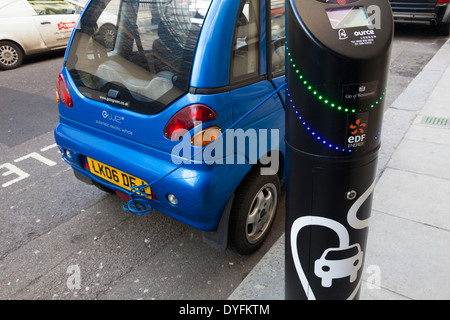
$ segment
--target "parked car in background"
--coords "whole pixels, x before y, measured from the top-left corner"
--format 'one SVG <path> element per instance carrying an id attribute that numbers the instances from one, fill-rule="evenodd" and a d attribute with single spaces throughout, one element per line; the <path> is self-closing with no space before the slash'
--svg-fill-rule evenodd
<path id="1" fill-rule="evenodd" d="M 450 0 L 390 0 L 395 22 L 402 23 L 409 23 L 431 25 L 436 25 L 438 35 L 447 36 L 450 34 Z"/>
<path id="2" fill-rule="evenodd" d="M 0 0 L 0 70 L 13 69 L 20 66 L 25 56 L 53 50 L 64 49 L 67 45 L 74 27 L 78 19 L 83 8 L 81 4 L 71 0 Z"/>

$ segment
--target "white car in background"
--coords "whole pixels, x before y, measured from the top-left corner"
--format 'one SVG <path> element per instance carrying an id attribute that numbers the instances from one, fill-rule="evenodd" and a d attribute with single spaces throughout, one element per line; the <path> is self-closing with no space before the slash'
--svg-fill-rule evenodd
<path id="1" fill-rule="evenodd" d="M 0 0 L 0 70 L 14 69 L 20 66 L 24 57 L 30 55 L 44 52 L 52 50 L 64 49 L 67 45 L 73 30 L 83 8 L 83 4 L 70 0 Z"/>

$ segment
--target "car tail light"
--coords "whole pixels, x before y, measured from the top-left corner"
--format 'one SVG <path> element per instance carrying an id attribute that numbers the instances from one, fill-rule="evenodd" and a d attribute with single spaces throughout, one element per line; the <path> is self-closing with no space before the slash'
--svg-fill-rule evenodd
<path id="1" fill-rule="evenodd" d="M 441 4 L 450 3 L 450 0 L 438 0 L 438 4 Z"/>
<path id="2" fill-rule="evenodd" d="M 73 103 L 68 87 L 64 78 L 64 77 L 61 72 L 60 72 L 57 78 L 57 92 L 62 103 L 68 107 L 71 108 L 73 107 Z"/>
<path id="3" fill-rule="evenodd" d="M 216 139 L 220 136 L 221 136 L 221 128 L 216 126 L 213 126 L 202 130 L 194 135 L 191 140 L 191 144 L 198 147 L 204 147 L 215 140 Z"/>
<path id="4" fill-rule="evenodd" d="M 206 106 L 202 104 L 193 104 L 182 109 L 175 114 L 169 121 L 166 126 L 164 130 L 164 135 L 165 137 L 174 141 L 179 141 L 184 133 L 192 129 L 201 123 L 212 121 L 217 119 L 217 114 L 213 110 Z"/>

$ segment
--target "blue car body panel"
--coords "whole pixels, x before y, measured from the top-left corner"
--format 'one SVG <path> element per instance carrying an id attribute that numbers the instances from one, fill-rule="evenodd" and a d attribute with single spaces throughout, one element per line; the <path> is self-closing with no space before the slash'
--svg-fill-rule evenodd
<path id="1" fill-rule="evenodd" d="M 55 129 L 55 139 L 65 159 L 77 173 L 115 190 L 126 191 L 92 174 L 84 164 L 86 156 L 140 178 L 150 184 L 157 199 L 151 200 L 152 207 L 161 212 L 203 231 L 212 231 L 216 230 L 226 204 L 252 167 L 251 163 L 229 165 L 225 164 L 209 164 L 198 162 L 182 164 L 175 164 L 172 157 L 172 151 L 178 142 L 167 139 L 162 132 L 171 118 L 181 109 L 191 104 L 203 104 L 215 111 L 218 116 L 216 120 L 208 122 L 208 126 L 219 126 L 223 132 L 228 128 L 279 130 L 279 150 L 271 150 L 279 153 L 283 158 L 285 148 L 284 141 L 284 90 L 274 91 L 284 86 L 284 75 L 271 79 L 267 75 L 267 55 L 266 8 L 265 1 L 261 1 L 260 46 L 260 71 L 261 79 L 244 86 L 230 87 L 230 58 L 236 20 L 240 6 L 240 1 L 213 0 L 201 30 L 194 56 L 190 79 L 190 90 L 157 114 L 141 114 L 103 102 L 91 99 L 82 94 L 72 78 L 66 65 L 68 52 L 61 72 L 67 83 L 74 107 L 70 108 L 59 102 L 60 121 Z M 174 194 L 178 199 L 178 205 L 174 206 L 166 198 L 166 194 Z M 192 155 L 199 151 L 199 147 L 192 147 Z M 75 39 L 73 34 L 67 52 Z M 66 150 L 70 151 L 71 159 L 66 156 Z M 258 108 L 252 111 L 259 104 Z"/>
<path id="2" fill-rule="evenodd" d="M 191 79 L 191 87 L 200 88 L 217 88 L 227 86 L 229 83 L 230 53 L 233 39 L 234 26 L 240 5 L 240 1 L 232 1 L 221 0 L 217 1 L 213 1 L 203 26 L 197 47 L 194 65 L 192 70 Z M 224 26 L 222 29 L 217 26 Z"/>

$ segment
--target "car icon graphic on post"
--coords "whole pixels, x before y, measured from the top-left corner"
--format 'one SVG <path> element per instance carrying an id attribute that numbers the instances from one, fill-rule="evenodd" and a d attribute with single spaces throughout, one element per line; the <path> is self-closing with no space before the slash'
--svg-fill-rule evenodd
<path id="1" fill-rule="evenodd" d="M 332 280 L 335 279 L 344 278 L 350 276 L 350 282 L 354 282 L 357 278 L 357 273 L 362 266 L 363 258 L 363 253 L 359 244 L 355 244 L 350 246 L 341 248 L 330 248 L 324 251 L 321 257 L 315 261 L 314 272 L 317 277 L 321 278 L 321 282 L 322 286 L 327 288 L 332 286 Z"/>

